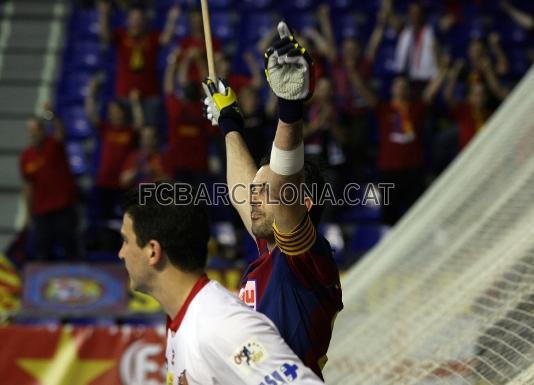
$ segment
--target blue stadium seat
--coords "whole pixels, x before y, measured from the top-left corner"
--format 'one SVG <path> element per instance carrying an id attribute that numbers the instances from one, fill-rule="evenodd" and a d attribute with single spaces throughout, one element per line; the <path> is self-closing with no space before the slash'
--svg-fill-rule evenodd
<path id="1" fill-rule="evenodd" d="M 379 221 L 381 217 L 381 213 L 380 206 L 376 206 L 370 204 L 366 205 L 361 205 L 349 206 L 344 209 L 340 216 L 340 221 L 349 223 L 364 222 L 374 222 Z"/>
<path id="2" fill-rule="evenodd" d="M 64 71 L 59 89 L 58 96 L 60 103 L 82 103 L 86 95 L 89 81 L 93 75 L 92 73 L 84 71 L 76 72 Z"/>
<path id="3" fill-rule="evenodd" d="M 317 18 L 314 12 L 294 12 L 287 15 L 286 19 L 291 27 L 297 31 L 301 33 L 308 28 L 317 28 Z"/>
<path id="4" fill-rule="evenodd" d="M 93 131 L 90 123 L 88 120 L 83 107 L 79 106 L 74 106 L 66 108 L 62 112 L 62 117 L 65 128 L 66 134 L 69 139 L 83 139 L 87 138 L 91 135 Z"/>
<path id="5" fill-rule="evenodd" d="M 291 1 L 285 1 L 280 4 L 281 8 L 285 11 L 294 12 L 299 12 L 311 10 L 312 10 L 313 13 L 312 7 L 313 9 L 316 4 L 316 0 L 295 0 Z"/>
<path id="6" fill-rule="evenodd" d="M 506 51 L 510 65 L 511 72 L 514 76 L 518 78 L 525 74 L 529 68 L 529 61 L 527 55 L 525 51 L 522 47 L 517 47 L 519 48 L 507 49 Z"/>
<path id="7" fill-rule="evenodd" d="M 356 6 L 358 6 L 360 2 L 359 1 L 351 0 L 330 0 L 330 5 L 333 10 L 346 11 L 354 10 Z"/>
<path id="8" fill-rule="evenodd" d="M 235 35 L 235 15 L 230 12 L 214 12 L 210 14 L 212 30 L 214 36 L 219 39 L 226 41 L 234 39 Z"/>
<path id="9" fill-rule="evenodd" d="M 79 69 L 91 71 L 95 71 L 101 68 L 103 64 L 103 59 L 105 56 L 105 52 L 102 52 L 102 48 L 100 42 L 92 40 L 87 40 L 85 41 L 78 41 L 69 49 L 65 53 L 66 64 L 69 65 L 69 69 Z"/>
<path id="10" fill-rule="evenodd" d="M 358 22 L 356 14 L 352 13 L 347 13 L 345 12 L 335 17 L 335 21 L 334 26 L 336 35 L 341 39 L 349 38 L 354 37 L 361 37 L 363 34 L 363 30 L 362 25 Z"/>
<path id="11" fill-rule="evenodd" d="M 87 170 L 87 166 L 85 158 L 85 152 L 84 154 L 83 144 L 78 142 L 69 142 L 66 146 L 66 151 L 69 159 L 69 163 L 72 173 L 77 176 L 85 174 Z"/>
<path id="12" fill-rule="evenodd" d="M 334 259 L 339 266 L 343 266 L 346 262 L 345 249 L 345 244 L 341 228 L 338 223 L 326 223 L 318 225 L 318 229 L 319 233 L 323 235 L 328 241 L 334 252 Z"/>
<path id="13" fill-rule="evenodd" d="M 73 12 L 71 19 L 69 27 L 71 37 L 75 39 L 85 38 L 89 38 L 98 39 L 99 32 L 98 13 L 95 9 L 78 9 Z"/>
<path id="14" fill-rule="evenodd" d="M 244 0 L 240 2 L 243 8 L 245 9 L 249 9 L 264 10 L 272 7 L 274 2 L 274 0 Z"/>
<path id="15" fill-rule="evenodd" d="M 254 44 L 263 36 L 273 30 L 274 27 L 277 20 L 276 15 L 272 12 L 261 12 L 254 12 L 250 13 L 247 17 L 242 18 L 243 23 L 240 35 L 245 39 L 244 43 L 248 46 L 250 44 Z"/>
<path id="16" fill-rule="evenodd" d="M 369 250 L 376 245 L 385 233 L 387 232 L 388 228 L 387 226 L 374 224 L 375 225 L 364 225 L 356 226 L 351 234 L 350 247 L 351 252 L 355 254 L 362 254 Z"/>
<path id="17" fill-rule="evenodd" d="M 391 44 L 384 44 L 379 48 L 376 59 L 374 67 L 374 75 L 378 77 L 387 77 L 391 76 L 394 72 L 393 67 L 395 55 L 396 45 L 393 41 Z"/>
<path id="18" fill-rule="evenodd" d="M 511 45 L 524 45 L 528 42 L 529 38 L 529 32 L 514 22 L 510 21 L 511 22 L 503 22 L 498 24 L 498 29 L 497 31 L 500 35 L 502 40 L 502 44 L 505 48 Z"/>
<path id="19" fill-rule="evenodd" d="M 229 10 L 233 8 L 234 4 L 234 0 L 209 0 L 209 5 L 210 9 L 224 9 Z M 210 16 L 211 18 L 211 13 Z"/>

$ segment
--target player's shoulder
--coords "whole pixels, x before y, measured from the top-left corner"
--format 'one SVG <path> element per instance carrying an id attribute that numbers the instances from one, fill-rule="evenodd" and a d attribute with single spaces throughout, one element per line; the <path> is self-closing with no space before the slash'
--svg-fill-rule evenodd
<path id="1" fill-rule="evenodd" d="M 196 305 L 199 325 L 205 330 L 207 334 L 219 333 L 223 330 L 230 328 L 234 330 L 240 330 L 241 326 L 249 329 L 271 327 L 271 322 L 262 314 L 253 310 L 241 301 L 238 297 L 221 286 L 218 282 L 212 281 L 199 293 Z"/>

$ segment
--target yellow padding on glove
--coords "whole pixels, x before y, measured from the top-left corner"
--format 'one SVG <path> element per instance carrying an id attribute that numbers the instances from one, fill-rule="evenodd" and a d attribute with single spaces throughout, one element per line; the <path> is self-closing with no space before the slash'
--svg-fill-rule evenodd
<path id="1" fill-rule="evenodd" d="M 237 102 L 237 99 L 235 93 L 231 88 L 227 88 L 227 95 L 224 95 L 220 93 L 217 93 L 213 94 L 213 99 L 216 106 L 219 110 L 220 111 L 225 108 Z"/>
<path id="2" fill-rule="evenodd" d="M 273 232 L 276 243 L 281 250 L 283 252 L 287 255 L 292 256 L 303 254 L 313 246 L 316 240 L 316 230 L 308 214 L 307 213 L 301 223 L 288 233 L 282 233 L 278 228 L 274 222 L 273 225 Z"/>

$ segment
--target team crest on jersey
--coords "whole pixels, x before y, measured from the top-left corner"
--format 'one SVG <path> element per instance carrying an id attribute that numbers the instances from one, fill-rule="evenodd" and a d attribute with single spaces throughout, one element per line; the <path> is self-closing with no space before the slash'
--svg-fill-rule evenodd
<path id="1" fill-rule="evenodd" d="M 250 368 L 254 367 L 261 362 L 268 358 L 269 356 L 266 350 L 260 342 L 256 338 L 252 338 L 235 351 L 234 355 L 231 358 L 232 362 L 242 370 L 246 374 L 250 373 Z"/>
<path id="2" fill-rule="evenodd" d="M 247 281 L 244 287 L 240 289 L 239 297 L 241 300 L 243 302 L 253 309 L 256 310 L 257 298 L 257 293 L 256 280 L 251 280 Z"/>

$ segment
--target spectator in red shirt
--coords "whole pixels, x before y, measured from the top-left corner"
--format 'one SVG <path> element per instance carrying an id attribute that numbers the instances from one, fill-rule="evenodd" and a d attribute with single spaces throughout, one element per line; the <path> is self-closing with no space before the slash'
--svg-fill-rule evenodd
<path id="1" fill-rule="evenodd" d="M 175 179 L 181 182 L 187 182 L 195 185 L 204 181 L 209 171 L 208 162 L 208 152 L 210 136 L 218 132 L 203 118 L 202 105 L 198 101 L 200 97 L 200 84 L 189 80 L 187 64 L 183 61 L 178 63 L 175 53 L 170 53 L 164 77 L 164 86 L 168 125 L 168 154 Z M 187 50 L 193 61 L 197 59 L 202 55 L 202 51 L 194 46 Z M 179 92 L 175 94 L 175 84 L 176 74 L 178 74 Z"/>
<path id="2" fill-rule="evenodd" d="M 58 256 L 54 254 L 55 246 L 60 246 L 63 250 L 66 258 L 74 259 L 79 257 L 78 236 L 78 219 L 76 207 L 78 200 L 76 183 L 70 169 L 64 146 L 64 129 L 61 121 L 53 113 L 48 106 L 48 115 L 52 118 L 53 132 L 50 136 L 46 134 L 43 122 L 38 118 L 30 118 L 27 123 L 27 133 L 31 144 L 21 152 L 19 161 L 20 169 L 23 180 L 23 190 L 28 210 L 27 222 L 32 224 L 35 230 L 37 258 L 50 260 Z"/>
<path id="3" fill-rule="evenodd" d="M 421 100 L 413 100 L 411 93 L 411 84 L 406 76 L 397 76 L 392 83 L 390 101 L 377 101 L 374 97 L 368 100 L 369 105 L 374 106 L 378 122 L 379 134 L 378 168 L 381 175 L 380 182 L 396 184 L 389 194 L 389 205 L 382 206 L 383 219 L 385 223 L 392 225 L 402 216 L 403 212 L 411 206 L 423 191 L 424 187 L 424 162 L 422 138 L 426 109 L 432 103 L 437 92 L 445 79 L 446 69 L 441 69 L 437 77 L 427 84 L 423 92 Z"/>
<path id="4" fill-rule="evenodd" d="M 108 1 L 99 1 L 98 5 L 99 15 L 99 23 L 101 39 L 107 44 L 111 43 L 115 48 L 117 52 L 116 83 L 116 96 L 126 100 L 132 90 L 138 90 L 141 96 L 146 119 L 149 124 L 157 124 L 159 112 L 159 95 L 160 91 L 157 72 L 157 58 L 159 47 L 168 44 L 172 40 L 176 21 L 181 11 L 177 6 L 170 8 L 163 33 L 148 30 L 145 12 L 141 7 L 131 7 L 128 12 L 126 29 L 120 28 L 112 32 L 109 25 L 111 6 Z"/>
<path id="5" fill-rule="evenodd" d="M 474 83 L 469 85 L 467 97 L 465 101 L 457 101 L 454 96 L 454 89 L 460 72 L 464 64 L 462 60 L 457 60 L 449 72 L 449 78 L 444 91 L 444 96 L 449 108 L 451 114 L 458 126 L 458 144 L 462 150 L 469 142 L 482 128 L 492 112 L 488 106 L 488 93 L 483 83 Z"/>
<path id="6" fill-rule="evenodd" d="M 508 61 L 500 44 L 500 38 L 498 34 L 494 32 L 489 35 L 488 41 L 490 48 L 490 52 L 496 60 L 494 64 L 484 42 L 480 39 L 471 39 L 468 49 L 468 60 L 463 79 L 464 77 L 466 87 L 476 84 L 483 84 L 487 90 L 491 92 L 491 97 L 496 105 L 506 97 L 509 92 L 509 90 L 501 84 L 499 77 L 508 73 L 509 68 Z"/>
<path id="7" fill-rule="evenodd" d="M 95 184 L 95 196 L 100 219 L 108 219 L 116 217 L 115 211 L 122 193 L 119 179 L 122 168 L 122 164 L 127 156 L 135 149 L 134 144 L 136 133 L 143 124 L 143 113 L 140 103 L 140 93 L 134 89 L 130 93 L 130 102 L 133 114 L 133 124 L 128 123 L 126 107 L 119 100 L 113 100 L 107 104 L 107 115 L 106 119 L 101 119 L 97 111 L 95 98 L 98 86 L 97 80 L 93 79 L 90 84 L 85 103 L 86 113 L 93 126 L 98 130 L 100 142 L 100 153 Z"/>
<path id="8" fill-rule="evenodd" d="M 143 183 L 147 183 L 167 181 L 171 180 L 171 171 L 168 164 L 168 158 L 159 150 L 159 140 L 157 132 L 155 128 L 150 126 L 144 126 L 140 132 L 140 148 L 130 153 L 124 162 L 120 177 L 121 187 L 125 189 L 131 188 Z"/>

